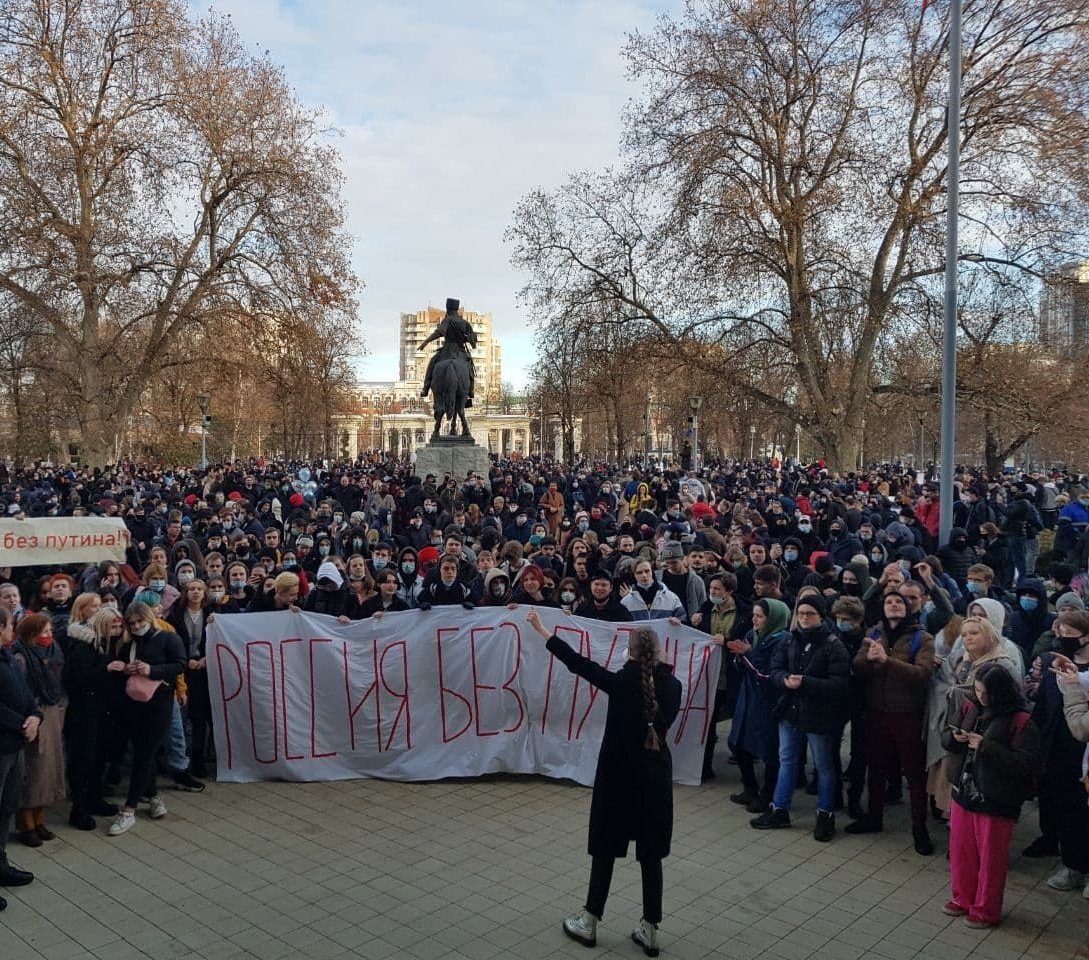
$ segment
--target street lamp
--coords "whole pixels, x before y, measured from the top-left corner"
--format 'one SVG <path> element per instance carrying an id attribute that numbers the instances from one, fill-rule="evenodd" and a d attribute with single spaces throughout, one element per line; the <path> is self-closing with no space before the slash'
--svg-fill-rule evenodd
<path id="1" fill-rule="evenodd" d="M 750 433 L 750 460 L 754 459 L 754 449 L 755 441 L 756 429 L 755 425 L 750 425 L 749 431 Z"/>
<path id="2" fill-rule="evenodd" d="M 199 393 L 196 398 L 201 412 L 201 469 L 207 469 L 206 440 L 206 431 L 208 424 L 208 420 L 207 413 L 211 399 L 210 395 L 203 393 Z"/>
<path id="3" fill-rule="evenodd" d="M 699 459 L 699 423 L 698 416 L 702 401 L 702 396 L 690 396 L 688 400 L 691 413 L 690 420 L 692 431 L 692 465 L 694 471 L 698 471 L 700 466 Z"/>

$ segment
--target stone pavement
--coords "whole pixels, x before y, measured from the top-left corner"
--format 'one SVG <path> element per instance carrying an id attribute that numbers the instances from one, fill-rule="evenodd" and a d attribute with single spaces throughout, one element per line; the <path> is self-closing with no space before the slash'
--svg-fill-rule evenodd
<path id="1" fill-rule="evenodd" d="M 561 935 L 563 914 L 581 906 L 589 867 L 584 846 L 590 791 L 530 777 L 422 784 L 363 781 L 311 784 L 211 785 L 201 796 L 164 791 L 170 815 L 154 823 L 141 811 L 135 829 L 117 840 L 58 827 L 59 838 L 34 852 L 12 843 L 13 861 L 38 875 L 34 885 L 6 892 L 11 905 L 0 917 L 0 960 L 113 960 L 339 958 L 542 958 L 595 956 Z M 1078 894 L 1055 894 L 1042 881 L 1054 864 L 1015 858 L 1007 891 L 1007 919 L 998 931 L 972 931 L 938 911 L 948 894 L 944 827 L 933 830 L 939 853 L 926 860 L 913 853 L 902 807 L 889 810 L 891 833 L 817 844 L 811 838 L 813 798 L 798 793 L 793 830 L 760 833 L 748 828 L 746 813 L 725 799 L 736 787 L 736 770 L 721 760 L 719 781 L 701 788 L 677 787 L 674 850 L 667 862 L 663 957 L 728 958 L 939 960 L 1045 960 L 1089 957 L 1089 903 Z M 640 911 L 638 866 L 631 860 L 618 865 L 605 922 L 599 929 L 598 955 L 632 958 L 643 955 L 627 938 Z M 1015 851 L 1032 837 L 1036 810 L 1030 808 L 1017 833 Z"/>

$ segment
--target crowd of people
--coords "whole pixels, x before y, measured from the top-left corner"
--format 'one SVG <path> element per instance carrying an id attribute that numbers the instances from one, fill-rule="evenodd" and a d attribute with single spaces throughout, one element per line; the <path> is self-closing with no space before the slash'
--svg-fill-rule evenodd
<path id="1" fill-rule="evenodd" d="M 164 776 L 182 790 L 201 791 L 215 760 L 204 642 L 211 619 L 243 612 L 306 609 L 351 621 L 435 606 L 531 605 L 613 622 L 673 619 L 705 632 L 724 648 L 714 710 L 727 735 L 708 738 L 703 773 L 710 780 L 735 763 L 741 786 L 728 799 L 749 812 L 754 830 L 788 829 L 799 792 L 816 795 L 815 841 L 830 842 L 845 810 L 847 835 L 883 831 L 886 807 L 900 801 L 906 780 L 914 850 L 933 854 L 933 824 L 948 825 L 952 896 L 944 910 L 979 928 L 999 924 L 1013 827 L 1026 800 L 1036 799 L 1040 834 L 1023 855 L 1059 861 L 1047 884 L 1089 897 L 1089 816 L 1086 741 L 1089 737 L 1089 482 L 1066 472 L 991 477 L 965 469 L 956 476 L 950 540 L 940 545 L 938 484 L 894 464 L 838 476 L 819 463 L 721 462 L 694 473 L 677 468 L 521 460 L 496 462 L 487 477 L 416 476 L 410 463 L 378 460 L 304 465 L 260 461 L 175 471 L 133 464 L 106 470 L 0 465 L 0 502 L 8 518 L 97 515 L 123 518 L 133 540 L 125 559 L 62 569 L 0 568 L 0 886 L 29 883 L 33 876 L 8 862 L 6 844 L 13 817 L 17 840 L 32 848 L 55 839 L 50 820 L 66 802 L 71 827 L 92 831 L 103 816 L 113 838 L 132 829 L 141 804 L 153 820 L 168 814 L 157 783 Z"/>

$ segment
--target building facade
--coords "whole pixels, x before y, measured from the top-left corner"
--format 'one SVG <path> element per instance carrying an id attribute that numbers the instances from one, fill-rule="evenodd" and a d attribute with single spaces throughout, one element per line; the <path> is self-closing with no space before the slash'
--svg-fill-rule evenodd
<path id="1" fill-rule="evenodd" d="M 1084 353 L 1089 349 L 1089 260 L 1066 265 L 1046 280 L 1040 312 L 1040 342 L 1060 351 Z"/>
<path id="2" fill-rule="evenodd" d="M 415 313 L 402 313 L 400 317 L 399 376 L 396 381 L 369 381 L 357 383 L 354 391 L 355 409 L 340 415 L 336 420 L 341 456 L 357 457 L 368 452 L 382 452 L 408 459 L 429 441 L 434 425 L 431 400 L 421 398 L 420 393 L 428 362 L 441 345 L 437 342 L 419 349 L 445 314 L 445 310 L 430 306 Z M 459 314 L 470 322 L 478 337 L 478 345 L 472 352 L 476 369 L 475 405 L 466 413 L 476 443 L 500 458 L 530 454 L 530 417 L 520 405 L 500 404 L 502 377 L 502 348 L 492 329 L 492 316 L 462 309 Z"/>

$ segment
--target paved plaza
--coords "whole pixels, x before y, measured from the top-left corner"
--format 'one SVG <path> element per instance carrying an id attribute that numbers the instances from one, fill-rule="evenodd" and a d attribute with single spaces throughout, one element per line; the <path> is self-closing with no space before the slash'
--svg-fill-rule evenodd
<path id="1" fill-rule="evenodd" d="M 200 796 L 163 791 L 171 812 L 156 823 L 141 813 L 134 831 L 118 839 L 58 827 L 58 839 L 33 852 L 11 843 L 14 862 L 38 874 L 33 886 L 6 891 L 11 906 L 0 917 L 0 960 L 311 958 L 319 960 L 358 958 L 538 958 L 595 956 L 560 932 L 563 914 L 581 906 L 588 870 L 585 842 L 590 790 L 536 778 L 501 778 L 420 784 L 381 782 L 213 784 Z M 811 838 L 813 798 L 797 794 L 795 829 L 760 833 L 748 828 L 746 813 L 726 800 L 736 785 L 736 770 L 720 758 L 719 780 L 701 788 L 677 787 L 674 853 L 667 861 L 663 956 L 694 960 L 705 957 L 852 960 L 859 957 L 1005 960 L 1089 958 L 1089 904 L 1078 894 L 1055 894 L 1043 882 L 1053 863 L 1015 859 L 1007 892 L 1007 918 L 999 930 L 975 931 L 939 913 L 948 893 L 944 827 L 933 830 L 940 850 L 928 860 L 913 853 L 903 807 L 890 809 L 890 833 L 817 844 Z M 619 865 L 605 921 L 598 929 L 599 956 L 642 957 L 627 935 L 639 913 L 639 869 L 630 860 Z M 1029 808 L 1016 836 L 1016 851 L 1033 835 L 1035 808 Z"/>

